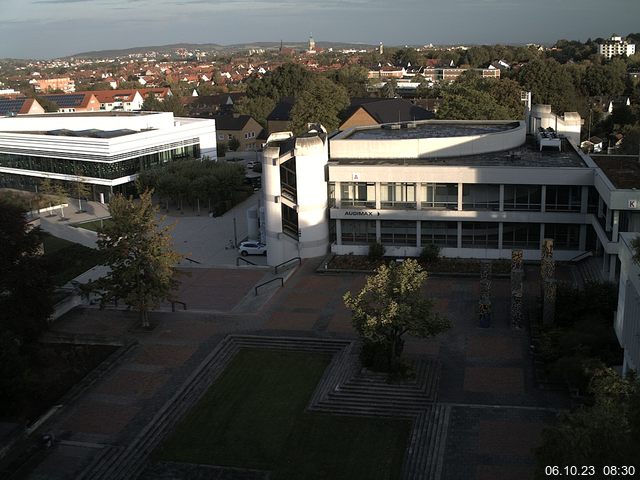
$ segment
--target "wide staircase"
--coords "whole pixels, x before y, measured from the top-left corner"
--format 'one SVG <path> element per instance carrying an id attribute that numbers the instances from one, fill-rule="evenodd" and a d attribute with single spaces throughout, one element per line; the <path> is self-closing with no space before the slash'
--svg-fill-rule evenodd
<path id="1" fill-rule="evenodd" d="M 412 429 L 404 460 L 403 479 L 409 480 L 438 479 L 440 475 L 448 422 L 451 407 L 435 404 L 440 368 L 436 361 L 422 358 L 415 361 L 415 380 L 399 383 L 388 383 L 386 375 L 363 370 L 358 359 L 358 344 L 349 340 L 299 337 L 272 337 L 256 335 L 229 335 L 208 355 L 128 446 L 105 446 L 78 478 L 84 480 L 113 480 L 138 478 L 145 470 L 143 478 L 147 479 L 154 466 L 147 468 L 147 460 L 152 452 L 181 419 L 198 401 L 226 368 L 240 348 L 261 348 L 290 351 L 317 352 L 333 356 L 307 407 L 308 411 L 345 415 L 383 416 L 411 419 Z M 263 471 L 244 472 L 247 478 L 262 478 Z M 241 478 L 228 470 L 226 475 L 219 478 Z M 212 478 L 217 478 L 218 470 L 207 472 Z"/>

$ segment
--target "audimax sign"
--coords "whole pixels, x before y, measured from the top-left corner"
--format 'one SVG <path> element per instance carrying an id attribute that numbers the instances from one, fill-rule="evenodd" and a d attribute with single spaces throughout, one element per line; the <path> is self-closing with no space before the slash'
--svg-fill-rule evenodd
<path id="1" fill-rule="evenodd" d="M 344 214 L 346 216 L 380 216 L 380 212 L 372 211 L 367 211 L 358 210 L 354 211 L 345 211 Z"/>

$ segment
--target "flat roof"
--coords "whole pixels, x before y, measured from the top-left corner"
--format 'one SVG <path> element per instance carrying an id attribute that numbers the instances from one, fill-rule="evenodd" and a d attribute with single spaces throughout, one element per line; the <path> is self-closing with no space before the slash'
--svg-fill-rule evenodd
<path id="1" fill-rule="evenodd" d="M 12 118 L 35 118 L 72 117 L 78 116 L 97 117 L 131 117 L 147 115 L 157 115 L 165 112 L 147 111 L 90 111 L 88 112 L 55 112 L 39 114 L 32 114 L 20 115 Z"/>
<path id="2" fill-rule="evenodd" d="M 603 171 L 608 178 L 614 185 L 618 189 L 640 189 L 640 157 L 633 155 L 597 155 L 591 154 L 590 156 Z"/>
<path id="3" fill-rule="evenodd" d="M 352 132 L 341 139 L 371 140 L 390 139 L 446 138 L 451 137 L 470 136 L 483 135 L 507 131 L 519 127 L 519 122 L 504 122 L 496 123 L 479 121 L 470 123 L 447 122 L 439 121 L 432 123 L 429 121 L 422 121 L 419 123 L 408 122 L 391 124 L 385 124 L 371 128 L 356 128 Z"/>
<path id="4" fill-rule="evenodd" d="M 558 152 L 556 148 L 544 148 L 541 152 L 533 136 L 527 136 L 526 143 L 518 147 L 502 151 L 498 151 L 473 155 L 446 157 L 378 159 L 352 159 L 346 158 L 330 159 L 330 163 L 350 165 L 418 165 L 433 166 L 437 165 L 454 166 L 500 166 L 523 167 L 544 167 L 548 168 L 557 167 L 587 168 L 588 166 L 567 140 L 562 138 L 562 150 Z"/>

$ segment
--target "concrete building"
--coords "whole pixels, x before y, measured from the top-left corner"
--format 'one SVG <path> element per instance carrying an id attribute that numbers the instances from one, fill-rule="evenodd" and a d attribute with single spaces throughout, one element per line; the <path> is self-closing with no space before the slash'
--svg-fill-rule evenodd
<path id="1" fill-rule="evenodd" d="M 329 253 L 366 255 L 372 242 L 383 243 L 387 257 L 417 256 L 427 244 L 440 246 L 442 256 L 485 259 L 510 259 L 512 249 L 522 249 L 526 260 L 539 261 L 541 244 L 546 237 L 554 240 L 554 259 L 568 261 L 591 255 L 599 260 L 604 278 L 620 282 L 620 296 L 615 328 L 625 352 L 624 371 L 640 367 L 640 287 L 639 268 L 632 260 L 631 240 L 640 232 L 640 163 L 636 157 L 588 156 L 576 146 L 581 120 L 575 112 L 556 117 L 547 106 L 535 106 L 526 121 L 420 121 L 351 128 L 329 137 L 318 125 L 300 138 L 286 132 L 270 135 L 263 152 L 264 220 L 269 265 L 275 265 L 295 257 L 308 258 Z"/>
<path id="2" fill-rule="evenodd" d="M 141 171 L 164 163 L 186 158 L 216 157 L 216 134 L 214 121 L 188 118 L 174 118 L 171 112 L 89 112 L 91 113 L 24 115 L 0 118 L 0 186 L 25 190 L 35 190 L 44 177 L 63 182 L 81 181 L 92 186 L 93 198 L 100 198 L 101 193 L 107 201 L 112 193 L 118 191 L 127 191 Z"/>
<path id="3" fill-rule="evenodd" d="M 218 143 L 226 143 L 235 138 L 239 143 L 238 151 L 258 151 L 261 147 L 261 143 L 258 139 L 263 129 L 260 124 L 249 115 L 239 115 L 217 115 L 212 117 L 216 123 Z"/>
<path id="4" fill-rule="evenodd" d="M 34 80 L 33 83 L 36 92 L 41 92 L 45 93 L 49 91 L 60 90 L 65 93 L 71 93 L 75 92 L 75 84 L 74 80 L 67 77 L 61 78 L 55 78 Z"/>
<path id="5" fill-rule="evenodd" d="M 625 55 L 630 56 L 635 53 L 635 44 L 625 41 L 619 36 L 614 35 L 598 46 L 598 53 L 602 55 L 607 59 L 610 59 L 614 56 Z"/>

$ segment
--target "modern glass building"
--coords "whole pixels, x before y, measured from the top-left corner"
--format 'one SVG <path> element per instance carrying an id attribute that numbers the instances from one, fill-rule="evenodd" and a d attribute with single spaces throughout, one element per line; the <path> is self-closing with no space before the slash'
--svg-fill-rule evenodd
<path id="1" fill-rule="evenodd" d="M 126 190 L 135 180 L 139 172 L 161 164 L 187 158 L 216 157 L 215 121 L 175 117 L 169 112 L 92 112 L 87 113 L 27 115 L 0 119 L 0 187 L 33 190 L 46 178 L 63 182 L 74 182 L 81 181 L 91 186 L 95 199 L 102 193 L 108 199 L 112 192 Z"/>

